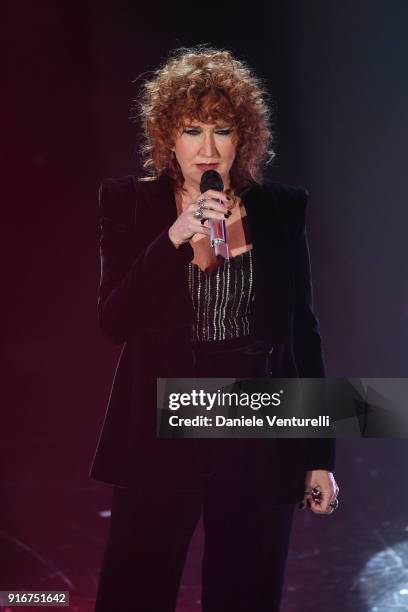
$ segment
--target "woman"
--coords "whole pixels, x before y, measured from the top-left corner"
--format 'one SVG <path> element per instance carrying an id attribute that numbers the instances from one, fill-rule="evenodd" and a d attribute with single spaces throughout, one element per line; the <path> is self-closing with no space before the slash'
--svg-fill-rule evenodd
<path id="1" fill-rule="evenodd" d="M 101 223 L 101 280 L 97 310 L 101 327 L 116 344 L 124 343 L 90 477 L 114 484 L 111 525 L 98 591 L 96 610 L 173 611 L 189 542 L 202 509 L 206 541 L 202 569 L 202 609 L 206 612 L 258 612 L 279 610 L 287 550 L 295 503 L 308 504 L 314 513 L 330 514 L 335 506 L 338 489 L 334 479 L 334 447 L 332 439 L 156 439 L 156 377 L 324 377 L 324 369 L 318 325 L 312 311 L 311 279 L 304 220 L 307 191 L 261 180 L 261 165 L 272 157 L 269 111 L 261 85 L 249 68 L 226 51 L 200 47 L 176 51 L 145 85 L 139 102 L 145 139 L 142 151 L 149 181 L 127 177 L 102 182 L 100 193 Z M 209 219 L 225 219 L 231 260 L 217 260 L 209 241 Z M 226 189 L 200 192 L 200 179 L 207 169 L 216 169 Z M 315 486 L 320 491 L 320 499 L 310 496 Z"/>

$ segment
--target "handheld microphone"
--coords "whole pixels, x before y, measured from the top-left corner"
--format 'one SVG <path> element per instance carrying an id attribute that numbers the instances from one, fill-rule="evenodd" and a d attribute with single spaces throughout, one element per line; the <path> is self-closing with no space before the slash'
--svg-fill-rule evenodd
<path id="1" fill-rule="evenodd" d="M 210 235 L 211 246 L 213 247 L 217 258 L 230 259 L 227 239 L 225 221 L 216 219 L 209 219 Z M 203 193 L 209 189 L 213 189 L 219 191 L 224 191 L 224 185 L 220 174 L 214 170 L 207 170 L 202 175 L 200 183 L 200 192 Z"/>

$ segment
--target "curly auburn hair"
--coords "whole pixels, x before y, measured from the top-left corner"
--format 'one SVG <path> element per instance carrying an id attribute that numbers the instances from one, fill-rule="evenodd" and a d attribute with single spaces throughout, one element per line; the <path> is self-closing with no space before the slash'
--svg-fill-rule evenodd
<path id="1" fill-rule="evenodd" d="M 268 102 L 268 95 L 261 82 L 251 71 L 247 64 L 234 58 L 230 51 L 214 49 L 203 44 L 192 48 L 182 47 L 173 51 L 163 65 L 155 71 L 153 77 L 143 83 L 139 98 L 135 100 L 136 118 L 140 117 L 143 130 L 143 142 L 140 150 L 144 167 L 148 174 L 145 180 L 151 180 L 166 172 L 173 178 L 178 189 L 182 188 L 184 180 L 180 167 L 171 149 L 177 134 L 187 119 L 208 123 L 226 122 L 235 128 L 238 136 L 236 157 L 230 172 L 231 188 L 239 189 L 254 181 L 262 181 L 262 168 L 276 156 L 271 147 L 272 140 L 271 123 L 271 106 Z"/>

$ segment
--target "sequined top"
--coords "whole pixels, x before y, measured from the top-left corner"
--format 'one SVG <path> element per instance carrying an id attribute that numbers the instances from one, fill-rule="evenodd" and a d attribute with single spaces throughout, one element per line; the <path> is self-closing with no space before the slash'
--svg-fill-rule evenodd
<path id="1" fill-rule="evenodd" d="M 225 261 L 214 273 L 209 274 L 203 271 L 196 265 L 190 262 L 188 269 L 189 292 L 193 303 L 195 315 L 192 332 L 192 341 L 197 342 L 219 341 L 248 336 L 252 333 L 252 316 L 255 297 L 254 286 L 254 274 L 252 249 Z"/>

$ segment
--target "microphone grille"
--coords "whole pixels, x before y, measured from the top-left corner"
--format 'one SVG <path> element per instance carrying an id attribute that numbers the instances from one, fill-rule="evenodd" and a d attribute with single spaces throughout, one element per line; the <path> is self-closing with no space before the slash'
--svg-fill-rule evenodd
<path id="1" fill-rule="evenodd" d="M 223 181 L 221 175 L 217 171 L 213 170 L 208 170 L 203 173 L 201 178 L 200 185 L 200 192 L 203 193 L 208 190 L 211 189 L 218 191 L 224 191 L 224 186 Z"/>

